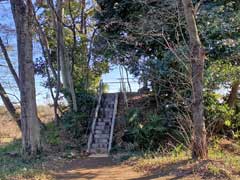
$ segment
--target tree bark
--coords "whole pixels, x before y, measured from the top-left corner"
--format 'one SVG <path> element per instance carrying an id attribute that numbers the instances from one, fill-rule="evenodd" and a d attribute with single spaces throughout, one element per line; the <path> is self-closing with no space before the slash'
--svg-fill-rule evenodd
<path id="1" fill-rule="evenodd" d="M 32 157 L 36 155 L 41 150 L 40 133 L 40 126 L 37 115 L 36 97 L 35 88 L 34 70 L 33 59 L 32 31 L 33 17 L 31 6 L 31 1 L 29 0 L 26 1 L 22 0 L 10 0 L 12 12 L 15 23 L 17 35 L 18 60 L 19 68 L 20 95 L 21 99 L 21 114 L 22 134 L 23 155 Z"/>
<path id="2" fill-rule="evenodd" d="M 17 124 L 20 130 L 21 130 L 21 125 L 20 114 L 18 114 L 15 108 L 7 94 L 4 88 L 0 82 L 0 95 L 3 102 L 7 110 L 13 119 Z"/>
<path id="3" fill-rule="evenodd" d="M 204 64 L 205 54 L 200 40 L 198 31 L 194 14 L 194 9 L 192 0 L 182 0 L 184 9 L 184 13 L 187 25 L 187 30 L 190 38 L 190 57 L 192 69 L 192 109 L 193 131 L 193 138 L 192 157 L 197 160 L 198 158 L 203 159 L 207 158 L 208 154 L 207 147 L 206 132 L 204 119 L 203 114 L 203 78 Z"/>
<path id="4" fill-rule="evenodd" d="M 233 108 L 235 104 L 237 97 L 237 95 L 240 83 L 239 81 L 234 81 L 236 82 L 233 82 L 229 96 L 227 100 L 227 103 L 230 108 Z"/>
<path id="5" fill-rule="evenodd" d="M 86 31 L 86 25 L 85 27 L 86 23 L 85 20 L 86 22 L 85 15 L 85 8 L 86 4 L 85 0 L 81 0 L 81 24 L 80 31 L 83 35 L 83 33 L 85 34 L 87 34 L 83 32 L 85 31 Z"/>
<path id="6" fill-rule="evenodd" d="M 71 104 L 74 111 L 76 112 L 77 110 L 77 105 L 76 96 L 74 88 L 73 80 L 71 70 L 71 65 L 69 59 L 70 58 L 64 58 L 66 57 L 65 54 L 64 39 L 63 26 L 62 22 L 63 20 L 63 13 L 62 0 L 57 0 L 56 10 L 57 18 L 57 23 L 56 27 L 57 35 L 57 58 L 58 58 L 60 62 L 62 77 L 64 90 L 65 88 L 69 93 L 71 97 L 70 100 L 68 98 L 69 103 Z"/>
<path id="7" fill-rule="evenodd" d="M 130 93 L 131 91 L 132 93 L 131 85 L 129 79 L 128 69 L 124 66 L 123 66 L 125 70 L 126 74 L 126 78 L 128 85 Z"/>

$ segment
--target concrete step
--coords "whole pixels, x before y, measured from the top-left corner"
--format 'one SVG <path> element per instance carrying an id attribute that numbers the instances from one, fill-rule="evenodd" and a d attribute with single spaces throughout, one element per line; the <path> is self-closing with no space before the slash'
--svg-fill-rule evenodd
<path id="1" fill-rule="evenodd" d="M 110 126 L 108 125 L 97 125 L 95 128 L 95 130 L 110 130 Z"/>
<path id="2" fill-rule="evenodd" d="M 114 108 L 102 107 L 98 110 L 106 112 L 111 112 L 115 109 Z"/>
<path id="3" fill-rule="evenodd" d="M 111 125 L 111 123 L 109 122 L 98 122 L 97 121 L 96 126 L 101 126 L 110 127 Z"/>
<path id="4" fill-rule="evenodd" d="M 96 124 L 93 136 L 93 141 L 92 141 L 90 153 L 97 154 L 108 154 L 108 146 L 110 138 L 110 134 L 111 126 L 113 115 L 115 99 L 115 93 L 111 93 L 113 94 L 103 94 L 103 95 L 99 111 L 98 118 L 96 122 Z"/>
<path id="5" fill-rule="evenodd" d="M 108 119 L 113 117 L 113 113 L 105 113 L 101 114 L 100 112 L 99 117 L 100 118 Z"/>
<path id="6" fill-rule="evenodd" d="M 107 97 L 103 99 L 103 102 L 106 104 L 113 104 L 115 100 L 115 97 Z"/>
<path id="7" fill-rule="evenodd" d="M 105 126 L 106 124 L 106 122 L 97 122 L 96 125 L 99 126 Z"/>
<path id="8" fill-rule="evenodd" d="M 103 100 L 103 103 L 101 107 L 107 107 L 113 109 L 114 105 L 114 100 L 116 99 L 112 99 L 110 100 Z"/>
<path id="9" fill-rule="evenodd" d="M 100 115 L 99 118 L 104 119 L 112 119 L 113 115 Z"/>
<path id="10" fill-rule="evenodd" d="M 112 120 L 112 118 L 99 118 L 98 117 L 97 122 L 111 122 Z"/>
<path id="11" fill-rule="evenodd" d="M 106 97 L 108 98 L 103 98 L 101 102 L 103 102 L 105 104 L 114 104 L 115 97 Z"/>
<path id="12" fill-rule="evenodd" d="M 110 110 L 103 109 L 99 111 L 99 115 L 106 114 L 113 114 L 113 110 L 114 109 Z"/>
<path id="13" fill-rule="evenodd" d="M 112 112 L 99 112 L 99 116 L 97 117 L 104 118 L 112 118 L 113 114 L 113 110 Z"/>
<path id="14" fill-rule="evenodd" d="M 94 134 L 94 138 L 96 139 L 99 138 L 104 138 L 108 139 L 109 138 L 109 134 Z"/>
<path id="15" fill-rule="evenodd" d="M 92 153 L 96 153 L 94 154 L 101 153 L 107 153 L 108 151 L 108 149 L 106 148 L 94 148 L 89 151 Z"/>
<path id="16" fill-rule="evenodd" d="M 109 140 L 105 138 L 106 139 L 100 138 L 94 138 L 94 142 L 97 143 L 106 143 L 107 144 Z"/>
<path id="17" fill-rule="evenodd" d="M 109 157 L 108 153 L 95 153 L 93 154 L 92 154 L 88 157 L 93 158 L 104 158 Z"/>
<path id="18" fill-rule="evenodd" d="M 114 108 L 114 103 L 106 103 L 101 106 L 103 108 L 115 109 Z"/>
<path id="19" fill-rule="evenodd" d="M 106 129 L 108 130 L 95 130 L 94 134 L 109 134 L 110 133 L 110 129 Z"/>
<path id="20" fill-rule="evenodd" d="M 95 125 L 95 130 L 105 130 L 105 125 L 100 125 L 102 126 L 98 125 L 96 127 Z"/>
<path id="21" fill-rule="evenodd" d="M 92 146 L 92 148 L 108 148 L 108 144 L 106 143 L 93 143 Z"/>

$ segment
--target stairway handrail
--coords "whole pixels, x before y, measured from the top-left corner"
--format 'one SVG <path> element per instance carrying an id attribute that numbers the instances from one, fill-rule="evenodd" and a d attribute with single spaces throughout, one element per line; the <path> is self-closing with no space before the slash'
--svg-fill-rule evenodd
<path id="1" fill-rule="evenodd" d="M 109 141 L 108 150 L 108 154 L 110 152 L 112 145 L 113 136 L 115 123 L 116 114 L 117 114 L 118 99 L 118 93 L 116 93 L 115 98 L 114 107 L 112 120 L 111 127 L 110 137 Z"/>
<path id="2" fill-rule="evenodd" d="M 95 129 L 96 123 L 98 116 L 99 110 L 101 103 L 102 96 L 103 92 L 103 81 L 101 80 L 99 84 L 98 95 L 97 95 L 98 97 L 98 101 L 95 111 L 94 117 L 91 128 L 90 134 L 88 140 L 87 151 L 89 154 L 91 146 L 93 138 L 94 131 Z"/>

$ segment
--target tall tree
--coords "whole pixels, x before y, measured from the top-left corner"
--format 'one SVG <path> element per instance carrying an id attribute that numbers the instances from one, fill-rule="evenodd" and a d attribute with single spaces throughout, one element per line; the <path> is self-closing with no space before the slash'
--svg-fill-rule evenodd
<path id="1" fill-rule="evenodd" d="M 206 132 L 204 119 L 203 112 L 203 79 L 204 63 L 205 55 L 204 51 L 199 35 L 196 23 L 193 3 L 192 0 L 182 0 L 184 9 L 185 18 L 186 20 L 190 43 L 190 57 L 192 69 L 192 108 L 193 130 L 194 131 L 193 138 L 192 157 L 195 159 L 200 158 L 202 159 L 207 158 L 207 149 Z"/>
<path id="2" fill-rule="evenodd" d="M 15 22 L 17 37 L 18 58 L 19 70 L 20 93 L 21 101 L 21 114 L 22 134 L 22 139 L 23 151 L 24 155 L 28 155 L 33 156 L 37 154 L 41 150 L 40 135 L 40 125 L 38 121 L 37 114 L 36 98 L 34 73 L 33 58 L 32 32 L 33 16 L 31 7 L 31 1 L 29 0 L 23 1 L 25 0 L 10 0 L 13 17 Z"/>
<path id="3" fill-rule="evenodd" d="M 46 61 L 46 72 L 49 85 L 49 89 L 53 100 L 54 110 L 55 120 L 58 125 L 59 121 L 59 116 L 58 111 L 59 107 L 58 103 L 60 91 L 61 84 L 60 75 L 60 63 L 58 58 L 57 61 L 56 66 L 57 64 L 56 72 L 53 65 L 53 59 L 51 55 L 51 52 L 49 44 L 46 33 L 44 29 L 41 25 L 38 19 L 36 12 L 34 11 L 34 7 L 32 3 L 32 7 L 34 16 L 35 23 L 34 24 L 37 30 L 37 33 L 39 37 L 39 41 L 42 48 L 42 52 L 44 57 Z M 54 94 L 53 88 L 53 84 L 52 86 L 51 79 L 52 79 L 51 75 L 52 73 L 53 78 L 56 82 L 56 90 Z"/>
<path id="4" fill-rule="evenodd" d="M 76 96 L 74 88 L 72 73 L 72 66 L 70 62 L 70 58 L 68 57 L 67 57 L 64 44 L 64 23 L 63 19 L 64 11 L 63 4 L 63 0 L 57 0 L 56 3 L 56 9 L 52 0 L 47 1 L 51 11 L 55 30 L 56 30 L 57 48 L 57 59 L 60 63 L 62 79 L 64 88 L 67 92 L 69 94 L 67 99 L 69 104 L 71 105 L 73 110 L 76 112 L 77 110 L 77 103 Z"/>

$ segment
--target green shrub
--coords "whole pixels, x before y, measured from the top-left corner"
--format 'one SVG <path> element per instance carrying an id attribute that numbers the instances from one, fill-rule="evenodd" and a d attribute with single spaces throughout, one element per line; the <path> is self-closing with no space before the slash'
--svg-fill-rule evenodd
<path id="1" fill-rule="evenodd" d="M 83 135 L 87 133 L 88 128 L 90 124 L 90 118 L 91 114 L 96 102 L 96 100 L 93 94 L 94 93 L 89 93 L 85 91 L 82 91 L 77 93 L 78 112 L 74 112 L 70 111 L 65 112 L 62 118 L 63 127 L 75 138 L 79 138 L 83 136 Z"/>
<path id="2" fill-rule="evenodd" d="M 71 111 L 67 112 L 63 115 L 62 120 L 63 126 L 74 138 L 78 138 L 82 136 L 86 131 L 88 124 L 88 120 L 89 116 L 85 113 L 79 112 L 69 112 Z"/>
<path id="3" fill-rule="evenodd" d="M 233 126 L 234 112 L 227 104 L 223 103 L 220 102 L 220 97 L 217 93 L 209 92 L 205 92 L 204 97 L 205 113 L 204 115 L 206 119 L 206 125 L 209 132 L 214 133 L 218 133 L 227 129 L 227 128 L 231 128 Z"/>
<path id="4" fill-rule="evenodd" d="M 56 146 L 60 144 L 61 142 L 60 135 L 60 131 L 59 127 L 57 127 L 54 123 L 54 122 L 47 124 L 47 130 L 45 131 L 44 132 L 45 139 L 48 144 Z"/>
<path id="5" fill-rule="evenodd" d="M 175 130 L 175 128 L 171 126 L 165 116 L 160 114 L 147 114 L 146 117 L 142 114 L 140 110 L 136 109 L 130 109 L 126 116 L 127 122 L 127 135 L 129 140 L 135 143 L 139 149 L 144 150 L 157 150 L 160 146 L 163 141 L 167 136 L 167 133 L 173 133 Z"/>

